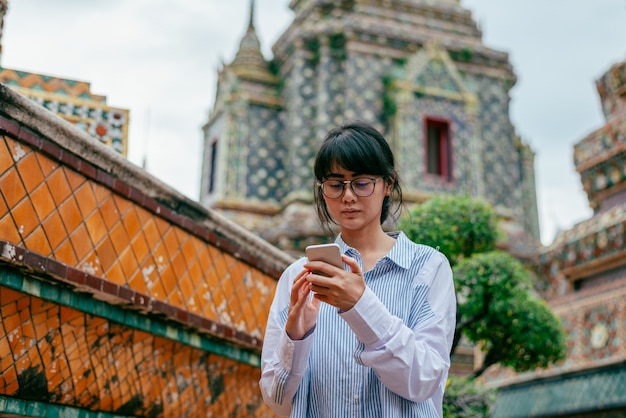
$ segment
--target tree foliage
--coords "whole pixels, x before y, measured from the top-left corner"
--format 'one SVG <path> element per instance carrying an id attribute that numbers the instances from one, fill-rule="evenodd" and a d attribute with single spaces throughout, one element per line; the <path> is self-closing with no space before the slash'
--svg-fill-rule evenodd
<path id="1" fill-rule="evenodd" d="M 544 368 L 564 358 L 566 354 L 566 334 L 559 319 L 545 302 L 534 293 L 529 273 L 519 261 L 507 253 L 495 249 L 499 235 L 495 210 L 487 203 L 481 200 L 465 196 L 438 196 L 418 206 L 402 219 L 399 226 L 413 241 L 437 248 L 449 259 L 453 269 L 457 302 L 457 322 L 452 350 L 453 354 L 463 335 L 484 352 L 483 365 L 470 376 L 470 380 L 481 375 L 490 365 L 499 364 L 521 372 L 540 367 Z M 489 391 L 469 388 L 447 391 L 444 407 L 450 410 L 447 416 L 487 416 L 480 413 L 489 403 Z M 460 387 L 468 381 L 462 379 L 453 381 L 453 387 Z"/>
<path id="2" fill-rule="evenodd" d="M 454 269 L 455 283 L 460 309 L 457 318 L 457 333 L 466 335 L 470 341 L 479 344 L 485 355 L 482 367 L 474 372 L 476 376 L 480 375 L 490 366 L 497 363 L 511 367 L 518 372 L 527 371 L 539 367 L 545 367 L 564 358 L 566 353 L 566 335 L 560 321 L 545 302 L 533 294 L 530 280 L 521 263 L 508 254 L 500 251 L 487 252 L 462 260 Z"/>
<path id="3" fill-rule="evenodd" d="M 470 379 L 464 377 L 450 376 L 447 382 L 445 393 L 445 400 L 443 404 L 443 412 L 445 417 L 465 418 L 487 417 L 495 400 L 495 394 L 493 390 L 488 388 L 476 381 L 469 381 Z"/>
<path id="4" fill-rule="evenodd" d="M 495 211 L 487 202 L 466 196 L 452 196 L 442 195 L 433 198 L 420 205 L 407 216 L 401 220 L 400 227 L 410 238 L 416 242 L 426 244 L 437 248 L 448 257 L 449 261 L 453 266 L 461 257 L 468 257 L 475 253 L 487 252 L 495 249 L 498 236 L 497 219 Z"/>

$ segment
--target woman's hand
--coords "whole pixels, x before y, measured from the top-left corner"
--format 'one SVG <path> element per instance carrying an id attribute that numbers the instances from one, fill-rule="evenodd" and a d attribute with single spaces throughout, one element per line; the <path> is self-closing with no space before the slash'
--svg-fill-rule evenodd
<path id="1" fill-rule="evenodd" d="M 330 277 L 322 275 L 311 273 L 305 276 L 310 284 L 310 288 L 314 292 L 314 300 L 319 300 L 334 306 L 343 311 L 348 311 L 355 305 L 362 295 L 366 287 L 362 271 L 356 260 L 343 254 L 342 261 L 349 266 L 351 271 L 346 271 L 321 261 L 309 262 L 303 266 L 311 271 L 319 271 Z"/>
<path id="2" fill-rule="evenodd" d="M 294 280 L 290 298 L 290 303 L 288 311 L 288 316 L 285 327 L 288 336 L 293 340 L 301 340 L 315 326 L 320 304 L 320 300 L 311 297 L 311 287 L 307 279 L 310 270 L 304 270 L 298 274 Z"/>

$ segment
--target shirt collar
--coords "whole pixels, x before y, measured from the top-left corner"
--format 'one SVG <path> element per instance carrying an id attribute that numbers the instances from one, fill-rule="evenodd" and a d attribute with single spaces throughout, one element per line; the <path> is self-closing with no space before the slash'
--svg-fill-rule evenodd
<path id="1" fill-rule="evenodd" d="M 394 245 L 387 255 L 383 258 L 389 260 L 402 268 L 406 269 L 410 267 L 411 262 L 411 258 L 405 256 L 411 252 L 410 248 L 412 243 L 402 231 L 393 231 L 386 234 L 397 240 Z M 345 243 L 339 233 L 335 241 L 340 247 L 342 253 L 351 256 L 355 255 L 359 252 Z"/>

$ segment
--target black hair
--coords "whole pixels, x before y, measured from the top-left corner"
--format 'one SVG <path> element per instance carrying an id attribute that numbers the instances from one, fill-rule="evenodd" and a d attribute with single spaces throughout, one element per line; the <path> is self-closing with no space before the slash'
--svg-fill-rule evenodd
<path id="1" fill-rule="evenodd" d="M 325 180 L 334 167 L 338 166 L 358 174 L 369 174 L 382 177 L 385 183 L 392 186 L 391 195 L 384 198 L 380 222 L 382 226 L 390 213 L 391 202 L 395 203 L 396 207 L 393 212 L 396 220 L 402 205 L 402 193 L 398 174 L 395 168 L 394 157 L 389 145 L 381 133 L 369 124 L 355 120 L 329 131 L 316 155 L 314 165 L 314 173 L 316 180 L 314 188 L 314 199 L 319 220 L 323 227 L 331 231 L 331 224 L 336 224 L 328 211 L 321 188 L 316 184 Z"/>

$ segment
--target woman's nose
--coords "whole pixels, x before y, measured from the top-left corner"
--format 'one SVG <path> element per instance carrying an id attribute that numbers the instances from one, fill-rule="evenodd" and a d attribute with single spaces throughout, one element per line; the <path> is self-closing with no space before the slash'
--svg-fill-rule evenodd
<path id="1" fill-rule="evenodd" d="M 344 191 L 342 196 L 342 200 L 346 200 L 351 201 L 356 200 L 356 195 L 352 189 L 351 185 L 349 183 L 344 185 Z"/>

